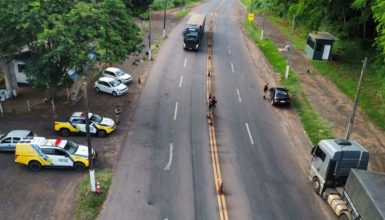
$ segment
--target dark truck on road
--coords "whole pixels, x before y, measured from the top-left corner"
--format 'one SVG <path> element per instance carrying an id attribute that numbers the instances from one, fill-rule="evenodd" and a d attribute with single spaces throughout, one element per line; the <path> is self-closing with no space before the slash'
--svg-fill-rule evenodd
<path id="1" fill-rule="evenodd" d="M 183 39 L 183 45 L 184 49 L 193 50 L 199 50 L 200 45 L 202 36 L 203 36 L 205 26 L 205 22 L 206 16 L 201 14 L 192 14 L 192 15 L 187 22 L 184 29 L 182 33 Z"/>
<path id="2" fill-rule="evenodd" d="M 309 178 L 312 182 L 314 191 L 325 199 L 329 205 L 333 210 L 340 220 L 377 220 L 385 219 L 385 174 L 381 173 L 370 172 L 366 170 L 369 162 L 369 152 L 357 142 L 352 140 L 337 140 L 331 139 L 329 140 L 322 140 L 313 148 L 312 152 L 311 169 L 310 167 Z"/>

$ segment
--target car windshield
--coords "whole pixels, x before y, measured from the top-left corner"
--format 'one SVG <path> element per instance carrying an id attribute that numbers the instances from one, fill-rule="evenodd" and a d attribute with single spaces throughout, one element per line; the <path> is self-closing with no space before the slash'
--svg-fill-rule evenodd
<path id="1" fill-rule="evenodd" d="M 104 118 L 96 114 L 92 114 L 91 118 L 90 116 L 90 121 L 97 122 L 95 123 L 100 123 L 103 119 Z"/>
<path id="2" fill-rule="evenodd" d="M 125 74 L 125 72 L 123 72 L 123 71 L 119 69 L 119 70 L 116 71 L 116 74 L 119 76 L 121 76 Z"/>
<path id="3" fill-rule="evenodd" d="M 185 35 L 186 38 L 194 38 L 198 37 L 198 32 L 193 32 L 189 31 L 191 32 L 186 32 Z"/>
<path id="4" fill-rule="evenodd" d="M 69 154 L 73 154 L 77 151 L 78 147 L 78 144 L 75 143 L 71 141 L 67 141 L 67 143 L 64 147 L 64 151 L 65 149 Z"/>
<path id="5" fill-rule="evenodd" d="M 288 98 L 288 93 L 284 91 L 277 91 L 276 93 L 276 97 L 279 98 Z"/>
<path id="6" fill-rule="evenodd" d="M 121 84 L 121 82 L 117 80 L 114 80 L 109 83 L 114 87 L 115 87 Z"/>

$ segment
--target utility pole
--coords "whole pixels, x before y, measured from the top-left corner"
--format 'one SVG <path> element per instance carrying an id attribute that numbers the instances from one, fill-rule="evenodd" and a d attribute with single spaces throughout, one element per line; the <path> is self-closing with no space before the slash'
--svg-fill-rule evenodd
<path id="1" fill-rule="evenodd" d="M 289 66 L 290 62 L 290 52 L 293 42 L 293 33 L 295 22 L 295 13 L 293 16 L 291 31 L 291 35 L 290 44 L 288 46 L 287 50 L 288 54 L 287 63 L 285 77 L 285 79 L 288 79 L 289 75 L 290 65 Z"/>
<path id="2" fill-rule="evenodd" d="M 152 59 L 151 56 L 151 3 L 149 6 L 149 29 L 148 42 L 149 40 L 148 45 L 148 60 L 150 61 Z"/>
<path id="3" fill-rule="evenodd" d="M 183 12 L 185 12 L 185 0 L 183 0 Z"/>
<path id="4" fill-rule="evenodd" d="M 263 40 L 264 34 L 264 30 L 265 16 L 265 12 L 264 14 L 265 10 L 265 0 L 263 3 L 262 11 L 263 9 L 262 14 L 262 24 L 261 31 L 260 40 Z"/>
<path id="5" fill-rule="evenodd" d="M 85 113 L 86 129 L 86 133 L 88 149 L 89 170 L 90 176 L 91 191 L 96 193 L 96 187 L 95 178 L 94 167 L 93 163 L 91 142 L 90 133 L 90 129 L 89 110 L 88 105 L 87 88 L 87 84 L 86 79 L 83 75 L 83 89 L 84 95 Z"/>
<path id="6" fill-rule="evenodd" d="M 363 77 L 364 72 L 366 67 L 367 59 L 367 57 L 366 56 L 363 62 L 363 66 L 362 68 L 360 77 L 358 86 L 356 92 L 355 97 L 352 114 L 350 118 L 347 130 L 345 139 L 348 140 L 350 139 L 352 129 L 354 120 L 357 107 L 359 95 L 360 93 L 361 85 Z"/>
<path id="7" fill-rule="evenodd" d="M 164 17 L 163 32 L 163 37 L 165 40 L 166 34 L 166 16 L 167 4 L 168 0 L 164 0 L 164 4 L 165 2 L 164 7 Z"/>

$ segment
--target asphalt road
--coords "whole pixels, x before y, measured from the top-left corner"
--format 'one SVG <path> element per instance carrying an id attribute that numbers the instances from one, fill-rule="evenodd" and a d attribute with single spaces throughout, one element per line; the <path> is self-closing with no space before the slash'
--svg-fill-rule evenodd
<path id="1" fill-rule="evenodd" d="M 181 34 L 185 19 L 168 36 L 157 56 L 136 108 L 130 130 L 122 148 L 112 187 L 99 219 L 219 219 L 210 154 L 206 112 L 206 67 L 207 47 L 205 46 L 198 52 L 183 51 Z M 282 110 L 274 108 L 266 101 L 262 99 L 261 69 L 266 67 L 252 61 L 241 32 L 238 11 L 239 6 L 237 0 L 210 0 L 198 7 L 194 12 L 207 14 L 206 29 L 203 45 L 207 45 L 207 30 L 211 15 L 215 15 L 214 43 L 213 84 L 218 103 L 215 122 L 220 160 L 227 204 L 229 219 L 329 219 L 321 210 L 324 208 L 306 181 L 306 168 L 298 162 L 295 154 L 292 133 L 285 131 L 282 125 L 283 114 L 295 115 L 291 109 Z M 304 141 L 298 144 L 309 144 Z"/>
<path id="2" fill-rule="evenodd" d="M 209 151 L 206 112 L 206 65 L 207 47 L 203 46 L 199 52 L 183 51 L 181 34 L 184 22 L 181 22 L 168 36 L 157 56 L 137 106 L 136 112 L 132 120 L 131 128 L 121 154 L 107 201 L 99 218 L 106 219 L 218 219 L 214 185 Z M 212 1 L 199 7 L 197 12 L 202 12 L 216 6 L 219 1 Z M 204 35 L 203 45 L 207 45 L 207 36 Z"/>

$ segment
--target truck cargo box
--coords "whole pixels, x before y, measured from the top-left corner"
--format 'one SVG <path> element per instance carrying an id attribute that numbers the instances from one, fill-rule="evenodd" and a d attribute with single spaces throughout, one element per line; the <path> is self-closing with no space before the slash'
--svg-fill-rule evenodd
<path id="1" fill-rule="evenodd" d="M 357 211 L 363 220 L 376 220 L 385 219 L 385 174 L 356 169 L 352 169 L 346 182 L 344 196 L 351 201 Z"/>

